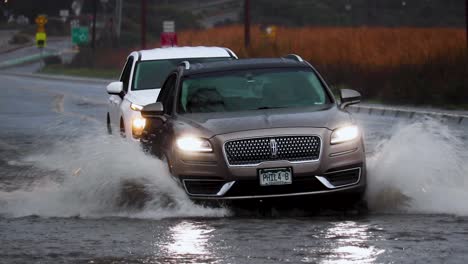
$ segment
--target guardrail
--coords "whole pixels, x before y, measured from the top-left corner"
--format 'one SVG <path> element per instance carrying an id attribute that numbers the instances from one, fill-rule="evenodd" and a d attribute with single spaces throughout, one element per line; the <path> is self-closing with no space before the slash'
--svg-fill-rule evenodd
<path id="1" fill-rule="evenodd" d="M 6 61 L 0 62 L 0 69 L 11 67 L 18 65 L 19 65 L 32 62 L 39 61 L 51 56 L 55 56 L 60 54 L 61 53 L 57 52 L 44 51 L 41 55 L 40 53 L 29 55 L 24 57 L 11 59 Z"/>
<path id="2" fill-rule="evenodd" d="M 349 111 L 356 113 L 363 113 L 371 115 L 392 116 L 396 118 L 400 117 L 413 119 L 412 118 L 424 116 L 428 116 L 441 119 L 444 121 L 448 120 L 452 120 L 458 124 L 462 124 L 468 120 L 468 114 L 463 114 L 451 113 L 431 111 L 412 109 L 403 108 L 395 107 L 375 106 L 357 105 L 353 105 L 348 108 Z"/>

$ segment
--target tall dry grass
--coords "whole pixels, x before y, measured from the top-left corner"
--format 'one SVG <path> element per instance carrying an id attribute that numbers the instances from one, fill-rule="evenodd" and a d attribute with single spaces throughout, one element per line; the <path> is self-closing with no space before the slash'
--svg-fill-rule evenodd
<path id="1" fill-rule="evenodd" d="M 243 26 L 230 26 L 200 31 L 196 30 L 183 32 L 179 34 L 180 45 L 216 45 L 229 47 L 244 57 L 251 56 L 280 56 L 290 52 L 294 52 L 317 63 L 325 65 L 351 64 L 366 67 L 395 66 L 413 64 L 422 64 L 439 55 L 453 55 L 450 51 L 465 49 L 465 32 L 461 29 L 439 28 L 336 28 L 317 27 L 295 28 L 279 28 L 276 40 L 268 40 L 257 26 L 253 28 L 251 49 L 245 51 L 243 39 Z"/>
<path id="2" fill-rule="evenodd" d="M 242 57 L 277 57 L 291 53 L 299 54 L 316 66 L 334 86 L 348 86 L 359 90 L 368 97 L 390 102 L 435 105 L 446 104 L 468 104 L 468 73 L 465 34 L 463 29 L 441 28 L 338 28 L 316 27 L 292 28 L 279 28 L 276 39 L 268 39 L 257 26 L 252 29 L 252 40 L 250 49 L 244 49 L 243 27 L 238 25 L 202 30 L 190 30 L 179 33 L 179 45 L 186 46 L 208 45 L 229 47 Z"/>

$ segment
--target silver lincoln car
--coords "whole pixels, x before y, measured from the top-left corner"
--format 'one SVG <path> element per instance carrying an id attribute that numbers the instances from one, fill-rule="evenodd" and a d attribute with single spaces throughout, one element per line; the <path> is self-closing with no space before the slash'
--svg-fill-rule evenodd
<path id="1" fill-rule="evenodd" d="M 253 59 L 195 64 L 183 63 L 167 77 L 156 103 L 145 106 L 141 113 L 146 119 L 142 142 L 144 148 L 167 162 L 171 173 L 192 199 L 258 199 L 311 196 L 349 195 L 349 199 L 360 200 L 366 188 L 366 166 L 362 132 L 346 109 L 347 105 L 360 103 L 360 94 L 354 90 L 341 89 L 340 102 L 337 102 L 324 80 L 312 66 L 297 55 L 289 55 L 285 58 L 271 59 Z"/>

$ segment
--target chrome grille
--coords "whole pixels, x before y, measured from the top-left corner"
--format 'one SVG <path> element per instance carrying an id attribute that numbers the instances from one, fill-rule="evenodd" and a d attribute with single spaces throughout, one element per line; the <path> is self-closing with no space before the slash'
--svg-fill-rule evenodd
<path id="1" fill-rule="evenodd" d="M 257 164 L 264 161 L 285 160 L 293 162 L 318 160 L 320 155 L 321 141 L 318 136 L 285 136 L 283 137 L 275 137 L 255 138 L 230 141 L 225 143 L 225 149 L 226 157 L 230 165 L 242 165 Z"/>

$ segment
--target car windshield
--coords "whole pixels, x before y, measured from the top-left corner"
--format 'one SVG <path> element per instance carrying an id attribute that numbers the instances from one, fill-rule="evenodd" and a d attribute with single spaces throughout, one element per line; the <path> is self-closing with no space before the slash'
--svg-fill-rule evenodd
<path id="1" fill-rule="evenodd" d="M 288 108 L 305 107 L 329 104 L 330 100 L 321 82 L 313 71 L 305 68 L 277 68 L 275 69 L 265 69 L 233 71 L 204 75 L 197 75 L 186 77 L 183 81 L 179 99 L 179 105 L 178 109 L 179 113 L 229 112 L 281 108 Z"/>
<path id="2" fill-rule="evenodd" d="M 183 61 L 188 61 L 191 63 L 198 63 L 219 61 L 226 60 L 230 60 L 230 57 L 217 57 L 215 58 L 186 58 L 163 60 L 141 61 L 136 64 L 132 90 L 137 90 L 156 89 L 161 87 L 165 79 L 172 69 L 173 70 L 179 64 Z"/>

